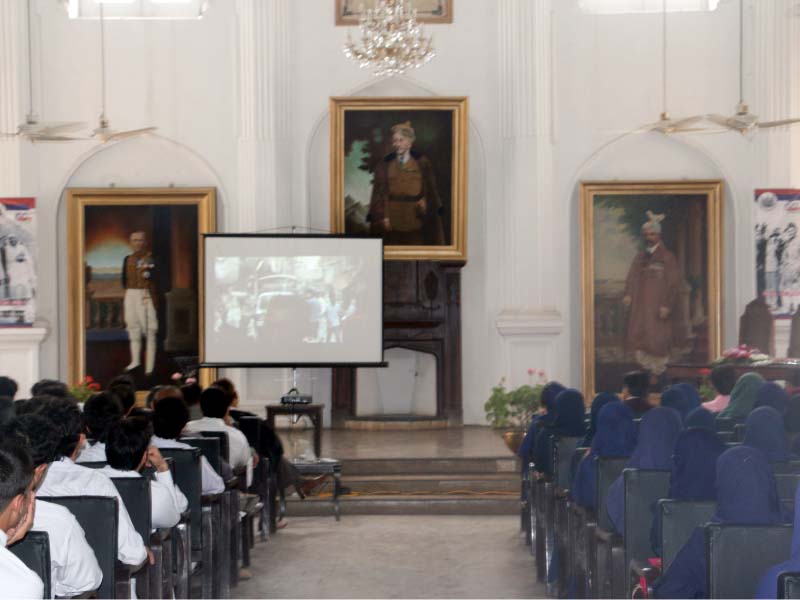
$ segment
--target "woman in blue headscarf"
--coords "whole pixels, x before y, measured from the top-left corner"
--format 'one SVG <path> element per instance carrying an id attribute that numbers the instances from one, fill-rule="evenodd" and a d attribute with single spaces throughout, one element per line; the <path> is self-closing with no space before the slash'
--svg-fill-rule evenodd
<path id="1" fill-rule="evenodd" d="M 762 406 L 749 414 L 746 421 L 743 445 L 757 448 L 765 454 L 770 463 L 778 463 L 790 460 L 791 455 L 784 430 L 783 418 L 774 408 L 767 406 Z"/>
<path id="2" fill-rule="evenodd" d="M 712 428 L 693 427 L 684 430 L 677 438 L 673 455 L 669 490 L 667 498 L 685 501 L 716 501 L 716 464 L 719 457 L 727 448 Z M 654 517 L 650 535 L 651 545 L 657 556 L 661 555 L 661 535 L 660 522 L 656 514 L 658 501 L 652 506 Z M 694 412 L 701 410 L 711 415 L 713 428 L 713 414 L 702 408 L 697 408 Z"/>
<path id="3" fill-rule="evenodd" d="M 760 581 L 756 589 L 755 598 L 764 599 L 772 599 L 777 598 L 777 583 L 778 575 L 783 572 L 796 572 L 800 571 L 800 486 L 798 486 L 795 495 L 795 502 L 794 525 L 789 560 L 774 566 L 767 570 L 767 571 Z"/>
<path id="4" fill-rule="evenodd" d="M 701 406 L 690 411 L 685 420 L 684 425 L 686 429 L 693 428 L 704 428 L 716 433 L 716 418 L 714 413 Z"/>
<path id="5" fill-rule="evenodd" d="M 535 470 L 541 473 L 552 475 L 553 469 L 550 447 L 553 440 L 558 437 L 579 437 L 585 435 L 585 408 L 582 394 L 574 389 L 567 389 L 558 394 L 555 401 L 555 416 L 551 423 L 543 426 L 536 436 L 533 454 L 533 461 L 535 465 Z"/>
<path id="6" fill-rule="evenodd" d="M 771 466 L 762 452 L 755 448 L 740 446 L 725 451 L 718 460 L 716 469 L 717 507 L 711 521 L 717 523 L 747 525 L 772 525 L 782 523 L 784 519 Z M 697 527 L 666 572 L 654 584 L 655 598 L 704 598 L 708 596 L 706 577 L 707 570 L 703 527 Z"/>
<path id="7" fill-rule="evenodd" d="M 672 458 L 675 447 L 676 441 L 683 427 L 680 415 L 677 411 L 671 408 L 661 406 L 651 409 L 643 415 L 639 428 L 638 443 L 625 468 L 669 471 L 672 466 Z M 607 513 L 616 531 L 624 535 L 624 480 L 621 473 L 609 489 L 607 500 Z"/>
<path id="8" fill-rule="evenodd" d="M 754 407 L 757 408 L 764 406 L 769 406 L 778 411 L 781 416 L 785 416 L 788 410 L 790 399 L 788 393 L 780 386 L 773 382 L 766 382 L 759 387 L 756 394 L 756 401 Z"/>
<path id="9" fill-rule="evenodd" d="M 597 429 L 597 419 L 600 411 L 604 406 L 610 402 L 619 401 L 619 398 L 614 394 L 607 392 L 601 392 L 593 399 L 590 411 L 590 422 L 580 446 L 585 447 L 589 447 L 591 444 Z"/>
<path id="10" fill-rule="evenodd" d="M 689 408 L 688 412 L 701 405 L 702 401 L 697 388 L 692 384 L 684 382 L 675 385 L 677 388 L 684 392 L 688 400 Z"/>
<path id="11" fill-rule="evenodd" d="M 577 504 L 586 508 L 594 510 L 597 504 L 596 491 L 597 474 L 596 470 L 595 457 L 603 458 L 608 457 L 622 458 L 631 456 L 636 444 L 637 430 L 634 421 L 634 414 L 630 407 L 621 402 L 610 402 L 600 410 L 597 423 L 597 431 L 588 452 L 581 460 L 571 487 L 571 494 Z"/>
<path id="12" fill-rule="evenodd" d="M 535 447 L 535 437 L 539 430 L 546 424 L 550 423 L 555 417 L 555 400 L 559 393 L 566 389 L 562 384 L 553 381 L 546 384 L 542 391 L 541 398 L 541 402 L 545 412 L 533 418 L 529 426 L 523 441 L 518 450 L 517 454 L 522 460 L 522 471 L 526 469 L 532 454 Z"/>
<path id="13" fill-rule="evenodd" d="M 668 388 L 663 392 L 661 397 L 660 406 L 674 409 L 679 413 L 682 420 L 685 420 L 689 412 L 696 408 L 691 399 L 682 388 L 676 385 Z"/>

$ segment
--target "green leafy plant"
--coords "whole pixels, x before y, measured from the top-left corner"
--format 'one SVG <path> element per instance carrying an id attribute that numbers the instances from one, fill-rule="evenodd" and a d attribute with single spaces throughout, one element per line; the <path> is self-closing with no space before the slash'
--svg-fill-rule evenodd
<path id="1" fill-rule="evenodd" d="M 101 386 L 88 374 L 80 383 L 70 388 L 70 392 L 73 397 L 81 403 L 85 402 L 88 398 L 102 390 Z"/>
<path id="2" fill-rule="evenodd" d="M 484 405 L 486 417 L 492 427 L 522 429 L 526 428 L 541 405 L 541 396 L 546 380 L 544 372 L 538 371 L 539 381 L 532 384 L 525 384 L 512 390 L 506 390 L 504 377 L 493 387 L 489 398 Z M 529 369 L 528 373 L 531 377 L 536 371 Z"/>

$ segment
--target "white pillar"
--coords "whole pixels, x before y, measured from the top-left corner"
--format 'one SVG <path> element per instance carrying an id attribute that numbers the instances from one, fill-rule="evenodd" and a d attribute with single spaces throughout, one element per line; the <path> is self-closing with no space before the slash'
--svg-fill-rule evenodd
<path id="1" fill-rule="evenodd" d="M 23 76 L 27 59 L 22 51 L 22 44 L 26 42 L 25 35 L 25 11 L 26 3 L 19 0 L 0 0 L 0 133 L 10 133 L 15 132 L 22 119 L 21 101 L 22 89 L 28 78 Z M 22 141 L 18 138 L 0 137 L 0 196 L 18 196 L 22 194 Z"/>
<path id="2" fill-rule="evenodd" d="M 243 232 L 261 232 L 292 225 L 290 194 L 291 171 L 289 156 L 288 125 L 290 112 L 289 41 L 287 30 L 289 19 L 289 0 L 238 0 L 238 185 L 236 202 L 229 207 L 231 228 Z M 265 397 L 265 389 L 250 389 L 247 369 L 228 369 L 225 374 L 234 381 L 245 403 L 251 402 L 249 408 L 256 410 L 256 396 Z"/>
<path id="3" fill-rule="evenodd" d="M 558 234 L 557 219 L 566 220 L 570 212 L 562 200 L 558 218 L 554 210 L 553 157 L 552 0 L 499 0 L 499 58 L 504 175 L 503 196 L 505 235 L 503 255 L 506 259 L 503 281 L 505 304 L 497 318 L 496 325 L 503 339 L 506 376 L 512 386 L 527 382 L 526 368 L 545 369 L 551 378 L 564 378 L 568 371 L 553 348 L 564 329 L 563 317 L 555 307 L 560 305 L 561 285 L 555 276 L 568 245 L 562 240 L 557 244 L 552 243 Z"/>

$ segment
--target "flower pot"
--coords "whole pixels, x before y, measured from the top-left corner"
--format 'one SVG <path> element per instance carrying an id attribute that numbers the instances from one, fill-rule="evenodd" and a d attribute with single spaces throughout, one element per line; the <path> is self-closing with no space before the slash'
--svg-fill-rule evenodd
<path id="1" fill-rule="evenodd" d="M 519 430 L 510 430 L 503 432 L 502 436 L 504 441 L 509 449 L 514 454 L 516 454 L 525 436 L 525 431 Z"/>

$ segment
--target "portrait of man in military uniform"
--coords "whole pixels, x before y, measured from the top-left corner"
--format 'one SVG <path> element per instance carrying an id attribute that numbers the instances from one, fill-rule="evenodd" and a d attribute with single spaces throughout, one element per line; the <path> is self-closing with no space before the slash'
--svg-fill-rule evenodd
<path id="1" fill-rule="evenodd" d="M 154 270 L 156 266 L 152 253 L 147 247 L 146 235 L 144 231 L 136 231 L 130 235 L 129 241 L 134 253 L 125 256 L 122 268 L 122 286 L 125 291 L 123 308 L 125 324 L 129 337 L 131 361 L 124 370 L 130 371 L 141 365 L 142 336 L 146 341 L 145 373 L 149 375 L 154 371 L 158 322 L 155 304 Z"/>

